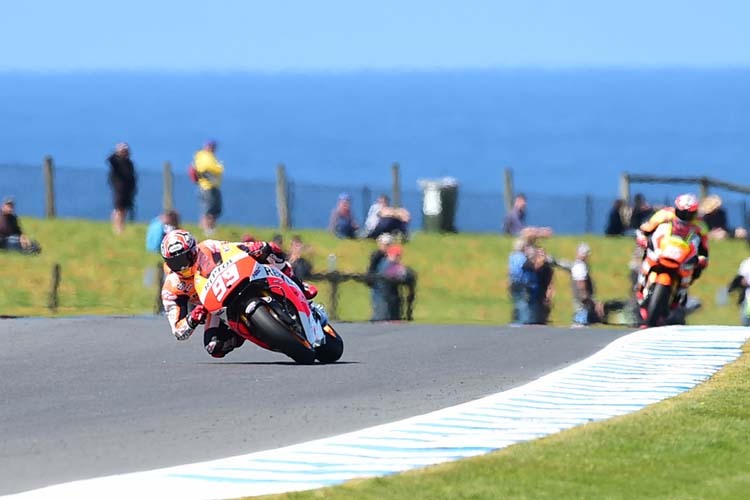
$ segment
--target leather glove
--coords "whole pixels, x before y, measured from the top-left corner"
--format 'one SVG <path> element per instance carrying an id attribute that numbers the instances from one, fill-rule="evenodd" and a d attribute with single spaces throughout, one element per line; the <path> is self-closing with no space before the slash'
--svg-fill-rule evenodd
<path id="1" fill-rule="evenodd" d="M 200 304 L 194 307 L 187 318 L 187 323 L 190 328 L 195 329 L 199 325 L 205 323 L 208 313 L 204 306 Z"/>
<path id="2" fill-rule="evenodd" d="M 272 264 L 280 264 L 285 261 L 284 254 L 280 247 L 276 244 L 272 242 L 254 242 L 248 249 L 248 254 L 254 258 L 257 262 Z"/>
<path id="3" fill-rule="evenodd" d="M 247 253 L 257 261 L 263 263 L 265 263 L 269 255 L 272 251 L 270 246 L 267 242 L 257 241 L 249 245 L 248 248 Z"/>
<path id="4" fill-rule="evenodd" d="M 636 231 L 636 243 L 639 247 L 644 248 L 646 248 L 648 244 L 648 240 L 647 236 L 641 231 L 640 230 Z"/>
<path id="5" fill-rule="evenodd" d="M 176 332 L 174 333 L 175 337 L 178 341 L 183 341 L 189 339 L 193 332 L 193 330 L 186 330 L 181 332 Z"/>

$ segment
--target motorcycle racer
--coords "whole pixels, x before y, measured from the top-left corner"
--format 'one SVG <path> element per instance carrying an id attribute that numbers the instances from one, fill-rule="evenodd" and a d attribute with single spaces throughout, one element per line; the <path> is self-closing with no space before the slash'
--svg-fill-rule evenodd
<path id="1" fill-rule="evenodd" d="M 161 254 L 165 264 L 170 270 L 165 278 L 161 294 L 163 305 L 173 334 L 178 341 L 187 340 L 200 324 L 204 324 L 204 345 L 206 350 L 212 357 L 221 358 L 244 343 L 245 339 L 230 329 L 228 325 L 218 317 L 209 313 L 201 303 L 194 286 L 194 278 L 198 265 L 198 253 L 218 254 L 220 245 L 236 245 L 260 263 L 271 265 L 278 269 L 294 281 L 303 291 L 306 299 L 310 301 L 317 295 L 317 289 L 312 285 L 304 283 L 294 276 L 292 269 L 283 252 L 275 243 L 261 241 L 250 243 L 237 243 L 206 239 L 198 244 L 192 234 L 184 230 L 176 229 L 166 234 L 161 243 Z M 328 321 L 325 312 L 321 305 L 310 303 L 323 325 Z"/>
<path id="2" fill-rule="evenodd" d="M 688 193 L 677 196 L 673 207 L 664 208 L 658 211 L 647 221 L 642 224 L 636 234 L 636 242 L 644 251 L 641 269 L 636 286 L 635 293 L 638 304 L 642 305 L 644 298 L 643 292 L 647 277 L 652 267 L 656 263 L 660 240 L 666 236 L 675 236 L 694 246 L 697 254 L 692 274 L 689 280 L 681 282 L 679 294 L 677 293 L 672 308 L 676 307 L 687 300 L 687 290 L 692 283 L 699 278 L 703 271 L 708 265 L 708 246 L 707 229 L 704 223 L 697 218 L 698 200 L 695 195 Z"/>

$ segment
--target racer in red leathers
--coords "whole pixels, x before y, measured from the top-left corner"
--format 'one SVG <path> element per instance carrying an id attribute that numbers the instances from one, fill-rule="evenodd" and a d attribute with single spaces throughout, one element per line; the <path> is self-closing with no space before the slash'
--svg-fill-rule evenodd
<path id="1" fill-rule="evenodd" d="M 670 235 L 680 237 L 688 243 L 695 246 L 697 251 L 697 256 L 692 275 L 688 282 L 682 282 L 680 292 L 676 294 L 675 301 L 672 305 L 673 308 L 684 304 L 687 299 L 687 290 L 692 283 L 699 278 L 702 272 L 708 265 L 708 247 L 707 228 L 701 220 L 697 219 L 698 199 L 692 194 L 684 194 L 676 197 L 674 206 L 661 209 L 639 227 L 636 237 L 637 244 L 644 249 L 644 256 L 635 291 L 636 299 L 641 306 L 643 302 L 643 292 L 647 277 L 651 268 L 656 262 L 656 250 L 659 246 L 659 241 L 662 237 Z"/>
<path id="2" fill-rule="evenodd" d="M 161 256 L 170 271 L 165 278 L 161 293 L 164 309 L 173 334 L 177 340 L 187 340 L 200 324 L 204 324 L 204 345 L 207 352 L 215 358 L 221 358 L 244 343 L 244 338 L 237 334 L 220 318 L 210 314 L 200 302 L 194 286 L 194 277 L 197 265 L 197 258 L 199 250 L 206 250 L 211 253 L 218 250 L 220 245 L 236 245 L 259 262 L 274 266 L 297 283 L 309 301 L 317 295 L 317 289 L 312 285 L 304 283 L 293 275 L 292 267 L 286 260 L 284 252 L 273 242 L 231 243 L 215 240 L 204 240 L 199 244 L 188 231 L 177 229 L 166 234 L 161 245 Z M 323 324 L 328 320 L 321 305 L 311 303 L 311 307 L 316 311 Z"/>

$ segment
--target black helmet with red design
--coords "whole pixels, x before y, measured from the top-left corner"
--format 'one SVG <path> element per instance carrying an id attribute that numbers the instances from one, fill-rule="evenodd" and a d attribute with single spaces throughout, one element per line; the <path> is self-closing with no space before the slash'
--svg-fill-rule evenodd
<path id="1" fill-rule="evenodd" d="M 161 245 L 161 254 L 167 266 L 173 271 L 187 277 L 192 274 L 192 270 L 197 258 L 197 242 L 190 232 L 180 229 L 175 229 L 166 234 L 163 239 Z"/>
<path id="2" fill-rule="evenodd" d="M 691 193 L 687 193 L 678 196 L 675 200 L 675 214 L 677 218 L 683 221 L 691 221 L 696 218 L 699 203 L 697 197 Z"/>

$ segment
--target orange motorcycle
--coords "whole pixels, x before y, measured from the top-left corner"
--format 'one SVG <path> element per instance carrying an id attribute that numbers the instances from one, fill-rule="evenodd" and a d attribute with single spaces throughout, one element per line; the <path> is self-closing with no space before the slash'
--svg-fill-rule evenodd
<path id="1" fill-rule="evenodd" d="M 672 235 L 665 235 L 657 240 L 654 251 L 645 258 L 650 266 L 643 292 L 644 299 L 641 309 L 641 316 L 644 325 L 649 327 L 662 325 L 666 323 L 678 294 L 683 286 L 687 286 L 690 282 L 697 259 L 697 252 L 696 247 L 683 239 Z"/>
<path id="2" fill-rule="evenodd" d="M 209 312 L 222 318 L 239 335 L 266 349 L 282 353 L 302 364 L 312 364 L 316 359 L 322 363 L 332 363 L 341 358 L 343 351 L 343 340 L 329 323 L 321 318 L 316 310 L 311 308 L 302 291 L 295 282 L 273 266 L 259 263 L 236 245 L 223 245 L 217 253 L 204 248 L 199 251 L 195 281 L 195 288 L 202 303 Z"/>

